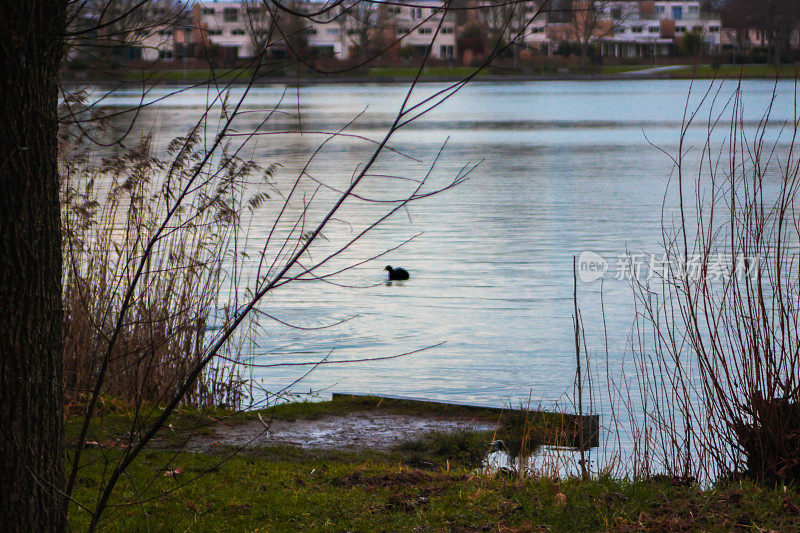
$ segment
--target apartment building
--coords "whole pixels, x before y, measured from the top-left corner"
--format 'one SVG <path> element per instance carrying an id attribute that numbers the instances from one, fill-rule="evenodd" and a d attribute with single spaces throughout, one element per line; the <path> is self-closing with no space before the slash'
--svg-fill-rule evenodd
<path id="1" fill-rule="evenodd" d="M 267 36 L 271 18 L 267 10 L 257 2 L 245 2 L 234 0 L 207 0 L 196 3 L 193 7 L 194 17 L 200 29 L 206 35 L 208 43 L 216 48 L 217 53 L 228 59 L 242 59 L 252 57 L 255 53 L 259 40 Z"/>
<path id="2" fill-rule="evenodd" d="M 431 58 L 443 60 L 453 59 L 456 55 L 456 32 L 455 15 L 442 13 L 444 2 L 440 0 L 407 0 L 401 5 L 381 5 L 377 3 L 348 3 L 305 22 L 307 46 L 321 56 L 334 57 L 341 60 L 348 60 L 363 54 L 394 48 L 395 55 L 400 48 L 408 48 L 412 55 L 423 56 L 430 47 Z M 322 11 L 329 3 L 319 1 L 306 3 L 306 10 L 311 12 Z M 437 32 L 441 20 L 441 28 Z"/>
<path id="3" fill-rule="evenodd" d="M 396 40 L 402 40 L 400 47 L 410 46 L 416 54 L 422 54 L 430 46 L 432 58 L 447 60 L 456 57 L 454 16 L 446 15 L 438 35 L 436 29 L 443 15 L 441 11 L 444 2 L 437 0 L 409 0 L 402 6 L 385 6 L 373 3 L 344 4 L 310 20 L 302 20 L 302 27 L 293 27 L 288 23 L 281 26 L 285 33 L 290 33 L 317 55 L 347 60 L 367 48 L 381 49 L 389 46 Z M 280 51 L 283 46 L 284 36 L 272 27 L 270 13 L 259 1 L 244 2 L 233 0 L 203 0 L 192 6 L 200 29 L 206 33 L 208 42 L 227 58 L 242 59 L 253 56 L 266 39 L 270 39 L 274 50 Z M 307 12 L 322 11 L 331 4 L 321 1 L 295 2 L 297 8 Z M 171 43 L 165 40 L 163 44 L 168 47 Z"/>
<path id="4" fill-rule="evenodd" d="M 654 1 L 644 1 L 610 2 L 603 6 L 605 10 L 604 16 L 611 25 L 611 30 L 597 39 L 600 44 L 602 55 L 621 58 L 632 57 L 664 56 L 675 52 L 684 36 L 690 32 L 701 36 L 705 51 L 711 53 L 719 52 L 721 41 L 721 23 L 718 15 L 703 11 L 699 1 L 693 0 L 668 0 Z"/>
<path id="5" fill-rule="evenodd" d="M 409 49 L 414 56 L 420 57 L 425 55 L 430 48 L 430 57 L 441 60 L 453 60 L 456 56 L 456 16 L 451 13 L 444 13 L 443 8 L 444 2 L 433 0 L 404 1 L 403 5 L 391 5 L 382 7 L 386 10 L 386 19 L 393 39 L 400 42 L 400 47 Z"/>
<path id="6" fill-rule="evenodd" d="M 487 39 L 492 41 L 496 40 L 503 31 L 510 37 L 514 36 L 519 43 L 529 48 L 544 49 L 552 42 L 548 36 L 549 23 L 548 18 L 548 11 L 552 11 L 552 5 L 544 0 L 516 1 L 512 3 L 504 3 L 491 0 L 477 0 L 471 3 L 472 10 L 470 10 L 464 23 L 466 25 L 476 25 L 483 30 Z"/>
<path id="7" fill-rule="evenodd" d="M 348 38 L 347 33 L 348 29 L 355 30 L 352 24 L 348 28 L 344 28 L 347 17 L 341 16 L 341 11 L 325 10 L 326 3 L 322 1 L 308 3 L 307 10 L 311 12 L 324 12 L 313 19 L 305 22 L 306 26 L 305 33 L 308 47 L 319 57 L 329 57 L 341 60 L 346 60 L 350 58 L 350 40 L 355 41 L 356 37 Z M 363 23 L 367 25 L 374 23 L 372 19 Z"/>
<path id="8" fill-rule="evenodd" d="M 153 26 L 146 26 L 146 30 L 136 30 L 130 41 L 136 47 L 130 48 L 139 59 L 149 62 L 160 60 L 175 60 L 194 57 L 202 43 L 207 43 L 205 32 L 200 29 L 193 11 L 189 9 L 185 10 L 179 9 L 159 8 L 152 9 L 148 14 L 152 20 L 166 20 L 164 24 Z"/>
<path id="9" fill-rule="evenodd" d="M 545 5 L 541 0 L 514 4 L 514 11 L 507 5 L 481 0 L 474 3 L 483 13 L 475 17 L 486 26 L 488 35 L 496 34 L 496 25 L 504 25 L 512 35 L 524 27 L 523 41 L 526 47 L 551 54 L 563 43 L 588 43 L 597 46 L 602 55 L 622 58 L 672 54 L 676 52 L 683 36 L 690 32 L 701 34 L 706 51 L 715 52 L 720 48 L 721 32 L 719 16 L 703 12 L 699 0 L 552 0 Z"/>
<path id="10" fill-rule="evenodd" d="M 156 20 L 177 6 L 184 15 L 170 24 L 135 32 L 129 36 L 123 59 L 153 61 L 160 59 L 204 58 L 211 51 L 219 61 L 235 62 L 254 56 L 268 44 L 273 57 L 289 53 L 288 48 L 301 48 L 315 56 L 347 60 L 367 58 L 388 48 L 388 57 L 422 57 L 429 51 L 432 59 L 451 61 L 461 56 L 457 39 L 469 25 L 469 32 L 482 31 L 487 42 L 496 40 L 503 30 L 507 35 L 521 35 L 522 48 L 551 54 L 564 42 L 593 44 L 605 56 L 620 58 L 663 56 L 678 52 L 682 38 L 691 32 L 700 36 L 706 52 L 718 52 L 727 41 L 718 16 L 704 11 L 699 0 L 549 0 L 532 0 L 511 4 L 480 0 L 463 0 L 457 5 L 476 9 L 444 13 L 442 0 L 405 0 L 401 3 L 363 2 L 351 0 L 326 11 L 331 4 L 324 0 L 293 0 L 292 6 L 307 13 L 322 12 L 311 18 L 292 18 L 280 12 L 282 32 L 276 30 L 271 13 L 260 0 L 197 0 L 188 4 L 170 0 L 154 0 L 146 16 Z"/>

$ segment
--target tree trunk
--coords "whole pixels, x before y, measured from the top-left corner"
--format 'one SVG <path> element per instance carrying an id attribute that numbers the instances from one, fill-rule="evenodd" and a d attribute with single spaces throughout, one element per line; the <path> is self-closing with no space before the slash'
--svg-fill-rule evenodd
<path id="1" fill-rule="evenodd" d="M 57 162 L 57 140 L 58 68 L 62 52 L 66 0 L 26 0 L 5 2 L 0 22 L 0 62 L 3 66 L 0 87 L 0 478 L 0 525 L 8 531 L 53 531 L 62 527 L 65 517 L 62 493 L 64 484 L 63 477 L 61 364 L 62 360 L 61 241 Z"/>
<path id="2" fill-rule="evenodd" d="M 588 62 L 589 52 L 589 43 L 588 39 L 581 42 L 581 66 L 585 67 L 588 66 L 589 60 Z"/>

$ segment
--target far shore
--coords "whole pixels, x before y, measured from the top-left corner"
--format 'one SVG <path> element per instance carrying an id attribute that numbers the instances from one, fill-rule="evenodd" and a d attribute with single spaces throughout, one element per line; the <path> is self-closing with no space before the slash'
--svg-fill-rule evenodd
<path id="1" fill-rule="evenodd" d="M 533 67 L 507 74 L 497 73 L 496 69 L 479 72 L 474 78 L 474 82 L 592 81 L 706 79 L 795 79 L 798 71 L 795 64 L 779 66 L 760 64 L 714 66 L 703 64 L 699 65 L 633 65 L 577 67 L 558 67 L 554 72 L 551 64 L 548 69 Z M 95 85 L 102 86 L 126 87 L 157 84 L 173 86 L 194 85 L 205 85 L 213 81 L 226 84 L 243 85 L 250 82 L 251 72 L 240 69 L 220 69 L 213 74 L 206 70 L 155 70 L 149 71 L 120 69 L 114 75 L 98 76 L 88 71 L 66 71 L 61 82 L 69 86 Z M 312 75 L 304 74 L 260 77 L 253 82 L 256 86 L 279 85 L 301 86 L 343 84 L 408 84 L 416 78 L 417 69 L 412 67 L 378 68 L 356 74 Z M 452 83 L 461 81 L 475 70 L 468 67 L 432 67 L 424 69 L 418 81 L 422 83 Z"/>

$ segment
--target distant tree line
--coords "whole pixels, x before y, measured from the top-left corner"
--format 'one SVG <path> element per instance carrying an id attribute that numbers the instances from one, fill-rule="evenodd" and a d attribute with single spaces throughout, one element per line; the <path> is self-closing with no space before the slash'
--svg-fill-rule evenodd
<path id="1" fill-rule="evenodd" d="M 778 64 L 785 60 L 787 53 L 791 50 L 792 38 L 800 25 L 800 2 L 793 0 L 710 0 L 708 4 L 710 8 L 717 9 L 721 16 L 723 26 L 732 29 L 735 33 L 737 50 L 742 53 L 752 42 L 751 36 L 758 43 L 763 43 L 771 62 Z"/>

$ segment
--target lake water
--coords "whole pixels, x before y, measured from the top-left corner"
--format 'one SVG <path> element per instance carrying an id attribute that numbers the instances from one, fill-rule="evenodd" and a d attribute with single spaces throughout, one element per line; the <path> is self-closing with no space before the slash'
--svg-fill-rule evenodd
<path id="1" fill-rule="evenodd" d="M 612 269 L 603 285 L 610 369 L 614 370 L 628 351 L 634 314 L 629 282 L 613 279 L 614 259 L 627 251 L 659 253 L 662 218 L 675 215 L 674 187 L 668 188 L 674 164 L 652 144 L 675 154 L 687 99 L 691 110 L 701 99 L 709 82 L 690 82 L 633 80 L 590 82 L 475 83 L 395 135 L 388 144 L 397 151 L 384 154 L 357 191 L 362 195 L 389 200 L 408 191 L 415 183 L 383 176 L 425 177 L 444 142 L 444 149 L 430 172 L 431 187 L 448 183 L 465 165 L 480 163 L 464 185 L 421 201 L 398 213 L 323 270 L 324 274 L 387 250 L 420 233 L 414 240 L 380 258 L 343 273 L 334 283 L 294 283 L 275 291 L 262 308 L 282 320 L 310 328 L 356 317 L 340 325 L 317 331 L 302 331 L 266 321 L 257 335 L 256 363 L 277 363 L 390 356 L 445 342 L 432 350 L 388 361 L 321 366 L 294 387 L 297 391 L 320 390 L 398 395 L 500 406 L 532 398 L 533 404 L 551 405 L 571 393 L 575 369 L 572 258 L 588 250 L 608 259 Z M 245 155 L 263 164 L 281 163 L 275 183 L 285 189 L 326 137 L 313 132 L 335 132 L 356 119 L 344 132 L 354 135 L 329 140 L 307 169 L 312 178 L 336 187 L 345 186 L 370 155 L 375 146 L 361 138 L 381 139 L 405 95 L 406 87 L 394 85 L 334 85 L 284 89 L 276 86 L 253 89 L 246 99 L 237 131 L 248 132 L 266 118 L 266 109 L 279 106 L 259 136 L 248 143 Z M 159 143 L 186 132 L 212 93 L 196 88 L 166 98 L 143 114 L 139 124 L 153 124 Z M 793 82 L 745 81 L 743 120 L 754 128 L 775 92 L 773 139 L 779 122 L 793 119 L 795 98 Z M 315 258 L 345 241 L 387 207 L 348 200 L 311 254 Z M 578 284 L 578 293 L 590 356 L 606 358 L 599 282 Z M 254 376 L 266 390 L 277 391 L 308 371 L 306 367 L 255 369 Z M 710 106 L 707 102 L 687 135 L 688 159 L 696 163 L 698 150 L 706 136 Z M 409 282 L 384 285 L 386 263 L 407 268 L 411 274 Z M 250 246 L 262 241 L 273 221 L 266 214 L 251 227 Z M 318 191 L 308 217 L 317 219 L 333 195 L 325 188 Z M 139 92 L 116 92 L 106 103 L 118 106 L 137 103 Z M 730 82 L 718 87 L 716 109 L 720 113 L 736 85 Z M 416 98 L 435 92 L 442 86 L 422 85 Z M 302 186 L 310 198 L 316 182 L 304 178 Z M 167 96 L 170 89 L 158 89 L 147 98 Z M 276 134 L 300 129 L 304 133 Z"/>

